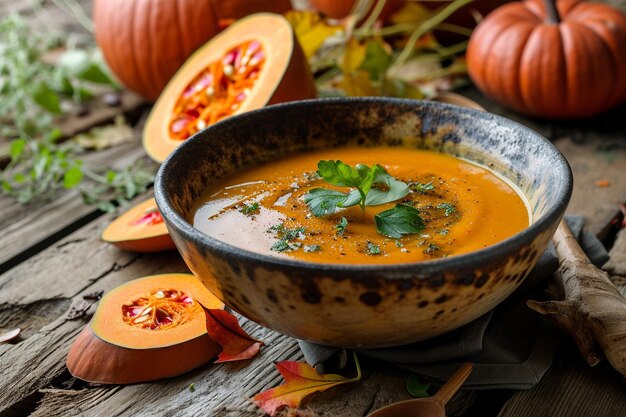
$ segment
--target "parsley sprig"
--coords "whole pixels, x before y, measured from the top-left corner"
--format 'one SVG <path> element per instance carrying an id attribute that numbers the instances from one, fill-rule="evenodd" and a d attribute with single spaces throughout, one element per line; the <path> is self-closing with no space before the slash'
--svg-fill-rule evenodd
<path id="1" fill-rule="evenodd" d="M 304 195 L 304 200 L 313 215 L 319 217 L 332 214 L 339 208 L 344 208 L 357 205 L 364 211 L 366 206 L 380 205 L 402 199 L 409 194 L 409 185 L 393 177 L 380 165 L 376 164 L 371 167 L 363 164 L 359 164 L 353 167 L 340 161 L 323 160 L 318 162 L 317 175 L 327 183 L 340 187 L 348 187 L 353 189 L 347 192 L 324 188 L 314 188 Z M 397 239 L 407 234 L 419 233 L 425 228 L 424 223 L 417 209 L 405 204 L 397 204 L 396 206 L 375 215 L 374 219 L 378 232 L 385 236 Z M 343 233 L 348 222 L 343 217 L 340 224 L 336 226 L 339 234 Z"/>
<path id="2" fill-rule="evenodd" d="M 357 205 L 364 211 L 366 206 L 373 206 L 388 203 L 405 197 L 409 192 L 409 188 L 407 184 L 394 178 L 380 165 L 376 164 L 371 167 L 364 164 L 359 164 L 353 167 L 340 161 L 318 161 L 317 175 L 326 182 L 336 186 L 353 188 L 348 192 L 343 192 L 331 189 L 321 188 L 315 188 L 304 195 L 304 200 L 313 214 L 318 217 L 332 214 L 339 208 L 344 208 Z"/>

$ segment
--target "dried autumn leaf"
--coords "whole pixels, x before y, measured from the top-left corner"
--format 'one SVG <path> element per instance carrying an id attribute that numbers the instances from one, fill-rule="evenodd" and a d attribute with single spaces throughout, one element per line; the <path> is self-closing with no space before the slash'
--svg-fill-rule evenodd
<path id="1" fill-rule="evenodd" d="M 377 91 L 372 84 L 369 73 L 365 71 L 359 71 L 352 74 L 345 74 L 337 86 L 344 91 L 346 95 L 353 96 L 374 96 L 379 95 Z"/>
<path id="2" fill-rule="evenodd" d="M 307 58 L 310 59 L 330 36 L 343 32 L 343 29 L 339 26 L 330 25 L 321 18 L 320 14 L 310 11 L 288 11 L 285 16 L 292 26 L 299 42 Z"/>
<path id="3" fill-rule="evenodd" d="M 423 22 L 427 20 L 433 15 L 433 11 L 422 5 L 416 2 L 407 2 L 401 9 L 391 15 L 390 21 L 395 24 L 412 23 L 418 23 Z"/>
<path id="4" fill-rule="evenodd" d="M 207 332 L 212 339 L 222 346 L 222 350 L 215 363 L 243 360 L 252 358 L 258 353 L 263 342 L 253 338 L 246 333 L 240 326 L 236 318 L 231 314 L 221 309 L 205 309 Z"/>
<path id="5" fill-rule="evenodd" d="M 82 148 L 89 149 L 101 150 L 134 140 L 134 130 L 128 125 L 123 116 L 117 116 L 113 124 L 91 128 L 88 132 L 79 134 L 74 137 L 74 139 Z"/>
<path id="6" fill-rule="evenodd" d="M 306 363 L 291 361 L 281 362 L 274 364 L 285 380 L 284 384 L 260 393 L 253 398 L 253 402 L 271 416 L 274 416 L 279 408 L 285 406 L 292 408 L 298 407 L 306 397 L 316 392 L 321 392 L 333 387 L 344 384 L 359 381 L 361 378 L 361 372 L 357 356 L 353 352 L 357 373 L 356 377 L 350 379 L 337 374 L 325 374 L 321 375 L 312 367 Z"/>
<path id="7" fill-rule="evenodd" d="M 355 39 L 351 38 L 346 44 L 343 56 L 339 63 L 339 66 L 345 75 L 348 75 L 355 71 L 360 67 L 363 62 L 365 58 L 366 52 L 366 46 Z"/>

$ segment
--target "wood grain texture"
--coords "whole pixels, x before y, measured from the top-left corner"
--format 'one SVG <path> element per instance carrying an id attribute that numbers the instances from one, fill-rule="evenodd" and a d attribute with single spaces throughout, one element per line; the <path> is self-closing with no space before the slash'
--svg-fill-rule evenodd
<path id="1" fill-rule="evenodd" d="M 561 353 L 556 359 L 554 365 L 538 386 L 531 390 L 518 393 L 505 405 L 498 417 L 570 417 L 574 416 L 615 417 L 626 415 L 626 384 L 617 372 L 612 369 L 608 364 L 603 363 L 593 368 L 588 367 L 571 346 L 567 345 L 561 349 Z"/>
<path id="2" fill-rule="evenodd" d="M 6 270 L 5 263 L 55 234 L 60 232 L 86 216 L 97 216 L 98 211 L 94 206 L 86 205 L 77 189 L 62 190 L 50 201 L 42 201 L 24 205 L 17 203 L 14 199 L 4 196 L 0 198 L 0 228 L 2 232 L 2 238 L 0 242 L 0 271 Z M 89 153 L 83 159 L 85 163 L 93 169 L 109 167 L 118 168 L 126 167 L 140 159 L 147 160 L 138 139 L 124 144 L 98 152 Z"/>

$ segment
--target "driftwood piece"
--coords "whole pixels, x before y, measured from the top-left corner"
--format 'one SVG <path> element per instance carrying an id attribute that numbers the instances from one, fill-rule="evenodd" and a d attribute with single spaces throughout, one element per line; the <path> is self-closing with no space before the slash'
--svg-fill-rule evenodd
<path id="1" fill-rule="evenodd" d="M 574 340 L 580 352 L 592 367 L 600 362 L 602 357 L 601 349 L 611 365 L 623 375 L 626 375 L 626 301 L 610 280 L 608 274 L 593 265 L 582 250 L 566 224 L 561 221 L 553 240 L 561 263 L 557 276 L 562 281 L 565 299 L 561 301 L 550 301 L 544 302 L 528 301 L 528 306 L 542 314 L 546 315 L 559 327 L 568 333 Z"/>
<path id="2" fill-rule="evenodd" d="M 615 241 L 610 253 L 610 259 L 603 267 L 603 269 L 612 275 L 617 275 L 622 277 L 626 277 L 626 228 L 622 228 L 618 233 Z"/>

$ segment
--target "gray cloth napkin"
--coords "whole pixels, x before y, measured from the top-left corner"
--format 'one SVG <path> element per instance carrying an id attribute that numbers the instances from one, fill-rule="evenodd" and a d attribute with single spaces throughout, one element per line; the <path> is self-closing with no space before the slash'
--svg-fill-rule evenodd
<path id="1" fill-rule="evenodd" d="M 456 330 L 429 340 L 407 345 L 389 348 L 356 350 L 361 354 L 399 366 L 431 379 L 436 383 L 446 381 L 463 362 L 473 362 L 474 369 L 464 387 L 471 389 L 529 389 L 538 383 L 549 367 L 562 338 L 560 331 L 551 326 L 537 313 L 529 309 L 525 304 L 526 300 L 542 298 L 540 292 L 536 287 L 554 274 L 560 264 L 551 244 L 522 285 L 503 303 L 493 310 L 476 320 Z M 321 372 L 327 372 L 345 367 L 347 355 L 345 349 L 329 347 L 298 341 L 307 362 Z M 592 262 L 599 267 L 608 260 L 607 250 L 595 236 L 583 230 L 584 218 L 577 216 L 568 216 L 566 221 Z"/>

